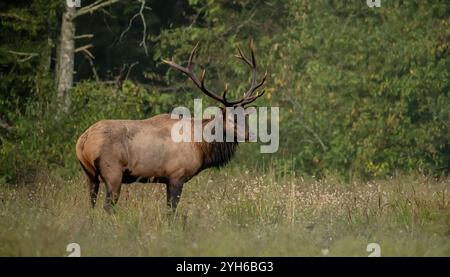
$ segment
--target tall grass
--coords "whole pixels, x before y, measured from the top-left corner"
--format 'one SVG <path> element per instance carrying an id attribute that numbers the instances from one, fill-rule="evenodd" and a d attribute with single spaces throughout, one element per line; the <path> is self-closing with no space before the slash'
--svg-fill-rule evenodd
<path id="1" fill-rule="evenodd" d="M 81 245 L 81 256 L 325 256 L 367 256 L 366 245 L 372 241 L 381 245 L 381 256 L 450 256 L 450 208 L 449 179 L 437 180 L 422 176 L 400 176 L 388 180 L 346 183 L 332 177 L 322 180 L 278 176 L 271 171 L 257 176 L 252 172 L 229 168 L 222 171 L 211 170 L 204 172 L 186 184 L 176 218 L 168 217 L 165 202 L 165 187 L 157 184 L 135 184 L 123 186 L 116 214 L 109 216 L 102 209 L 104 195 L 102 186 L 97 208 L 93 210 L 89 207 L 86 188 L 82 177 L 66 180 L 50 177 L 41 178 L 34 183 L 16 187 L 0 186 L 0 256 L 65 256 L 67 243 L 75 242 Z"/>

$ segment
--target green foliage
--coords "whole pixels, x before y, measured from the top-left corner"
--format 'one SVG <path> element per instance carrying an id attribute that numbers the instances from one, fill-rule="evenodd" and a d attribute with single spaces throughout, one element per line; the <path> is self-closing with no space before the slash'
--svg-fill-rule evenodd
<path id="1" fill-rule="evenodd" d="M 48 83 L 50 72 L 51 55 L 53 44 L 52 35 L 58 29 L 57 16 L 62 2 L 58 0 L 36 0 L 34 1 L 18 1 L 15 3 L 1 4 L 0 23 L 0 118 L 6 121 L 14 121 L 16 116 L 24 110 L 25 104 L 29 100 L 36 97 L 42 97 L 43 91 L 46 88 L 44 83 Z"/>
<path id="2" fill-rule="evenodd" d="M 328 5 L 319 1 L 313 4 L 298 4 L 292 10 L 290 28 L 282 35 L 288 43 L 279 51 L 281 57 L 287 57 L 280 64 L 286 67 L 287 74 L 278 75 L 280 82 L 287 84 L 285 94 L 294 111 L 285 117 L 290 125 L 287 130 L 293 140 L 292 132 L 298 131 L 298 139 L 305 142 L 300 146 L 299 153 L 300 168 L 319 173 L 325 170 L 336 170 L 344 174 L 370 176 L 384 176 L 398 170 L 408 171 L 418 169 L 435 172 L 448 171 L 450 146 L 449 119 L 450 103 L 449 92 L 450 88 L 449 15 L 435 12 L 445 7 L 441 3 L 431 2 L 412 5 L 406 4 L 397 6 L 386 4 L 382 8 L 372 10 L 356 5 Z M 303 125 L 311 128 L 297 128 Z M 312 129 L 317 136 L 307 130 Z"/>
<path id="3" fill-rule="evenodd" d="M 177 60 L 185 57 L 195 41 L 201 41 L 202 47 L 200 65 L 213 72 L 207 76 L 211 83 L 230 82 L 235 89 L 235 96 L 240 95 L 248 83 L 245 67 L 227 61 L 237 43 L 252 37 L 255 41 L 261 72 L 266 66 L 270 73 L 267 85 L 266 101 L 258 100 L 260 105 L 281 106 L 281 132 L 277 166 L 282 172 L 286 167 L 308 175 L 321 175 L 336 172 L 348 177 L 356 176 L 367 177 L 391 175 L 396 171 L 421 170 L 441 174 L 449 171 L 450 157 L 450 95 L 450 59 L 449 6 L 443 1 L 431 1 L 416 3 L 384 3 L 381 9 L 369 9 L 366 4 L 335 1 L 265 1 L 258 3 L 243 1 L 191 1 L 204 20 L 192 26 L 164 30 L 159 38 L 161 51 L 156 57 L 174 53 Z M 273 17 L 270 7 L 278 7 L 279 16 Z M 253 151 L 247 155 L 259 155 Z"/>
<path id="4" fill-rule="evenodd" d="M 1 166 L 0 173 L 4 182 L 29 182 L 34 180 L 41 172 L 54 171 L 62 175 L 72 175 L 79 170 L 79 166 L 76 160 L 74 147 L 79 135 L 92 124 L 99 120 L 107 118 L 116 119 L 144 119 L 153 115 L 170 111 L 176 100 L 174 94 L 160 94 L 154 91 L 149 91 L 128 81 L 119 89 L 112 86 L 87 82 L 81 82 L 72 90 L 71 109 L 67 113 L 59 111 L 54 103 L 50 101 L 43 107 L 34 102 L 29 104 L 25 113 L 15 124 L 14 129 L 2 142 L 0 161 Z"/>

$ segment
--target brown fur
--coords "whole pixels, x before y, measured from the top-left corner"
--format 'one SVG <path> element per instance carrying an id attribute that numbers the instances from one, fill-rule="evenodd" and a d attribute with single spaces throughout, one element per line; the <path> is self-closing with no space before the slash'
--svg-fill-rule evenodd
<path id="1" fill-rule="evenodd" d="M 168 205 L 175 208 L 181 193 L 183 184 L 206 168 L 223 166 L 231 159 L 237 146 L 237 142 L 184 142 L 176 143 L 171 138 L 171 128 L 179 119 L 171 119 L 169 114 L 161 114 L 145 120 L 103 120 L 96 123 L 86 130 L 79 138 L 76 145 L 76 154 L 87 177 L 87 181 L 91 199 L 91 205 L 95 206 L 100 181 L 105 182 L 106 194 L 105 209 L 110 212 L 114 205 L 118 200 L 122 183 L 143 182 L 161 182 L 167 184 L 167 197 Z M 203 120 L 203 125 L 210 121 Z"/>

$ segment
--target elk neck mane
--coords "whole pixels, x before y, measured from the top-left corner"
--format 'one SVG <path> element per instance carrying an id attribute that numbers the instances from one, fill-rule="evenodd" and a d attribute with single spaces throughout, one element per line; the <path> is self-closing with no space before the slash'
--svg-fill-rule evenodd
<path id="1" fill-rule="evenodd" d="M 229 162 L 233 156 L 239 143 L 235 142 L 198 142 L 197 145 L 202 155 L 203 159 L 203 164 L 202 168 L 219 167 L 225 166 Z"/>
<path id="2" fill-rule="evenodd" d="M 196 144 L 203 158 L 203 164 L 201 169 L 209 168 L 214 167 L 222 167 L 226 165 L 230 161 L 234 154 L 239 143 L 235 141 L 231 142 L 219 142 L 215 141 L 211 142 L 201 141 L 203 142 L 197 142 Z M 203 126 L 212 120 L 219 120 L 216 118 L 211 119 L 203 120 Z M 221 112 L 226 112 L 223 108 Z"/>

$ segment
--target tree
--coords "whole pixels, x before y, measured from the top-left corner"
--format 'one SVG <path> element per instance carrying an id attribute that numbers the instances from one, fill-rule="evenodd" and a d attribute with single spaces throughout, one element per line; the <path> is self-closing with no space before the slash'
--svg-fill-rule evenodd
<path id="1" fill-rule="evenodd" d="M 61 32 L 60 36 L 58 52 L 58 57 L 56 73 L 57 95 L 58 100 L 62 103 L 64 107 L 69 107 L 69 97 L 67 97 L 67 93 L 73 85 L 74 58 L 75 48 L 74 35 L 75 37 L 75 28 L 74 19 L 76 14 L 76 10 L 75 6 L 70 6 L 66 3 L 65 7 L 65 11 L 62 16 Z"/>
<path id="2" fill-rule="evenodd" d="M 118 2 L 120 0 L 109 0 L 105 1 L 99 0 L 82 8 L 77 11 L 75 5 L 69 5 L 69 1 L 66 1 L 65 6 L 65 11 L 62 16 L 62 20 L 57 61 L 56 79 L 57 89 L 57 97 L 64 110 L 67 110 L 70 105 L 70 98 L 67 92 L 73 87 L 74 57 L 76 50 L 83 51 L 87 51 L 88 45 L 75 49 L 75 35 L 76 29 L 74 20 L 78 17 L 88 13 L 92 13 L 100 9 Z"/>

